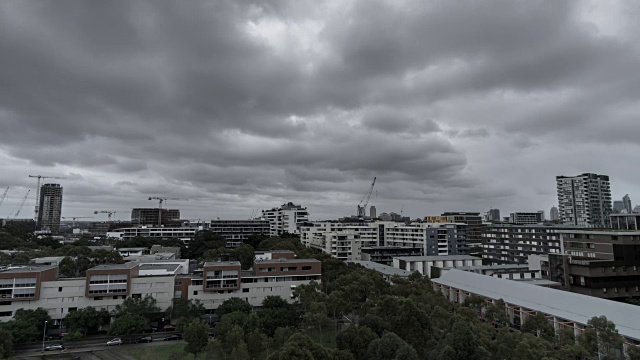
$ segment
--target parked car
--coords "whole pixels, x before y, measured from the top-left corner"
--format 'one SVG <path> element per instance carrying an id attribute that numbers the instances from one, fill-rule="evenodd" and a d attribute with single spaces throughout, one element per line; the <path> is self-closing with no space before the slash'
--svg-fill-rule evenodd
<path id="1" fill-rule="evenodd" d="M 151 336 L 144 336 L 146 337 L 139 338 L 135 340 L 134 339 L 134 343 L 149 343 L 153 340 Z"/>
<path id="2" fill-rule="evenodd" d="M 165 336 L 167 337 L 163 338 L 163 341 L 168 341 L 181 340 L 182 338 L 183 337 L 179 334 L 172 334 L 174 335 Z"/>
<path id="3" fill-rule="evenodd" d="M 122 340 L 119 338 L 114 338 L 106 343 L 107 346 L 118 345 L 122 345 Z"/>
<path id="4" fill-rule="evenodd" d="M 45 349 L 45 351 L 65 350 L 65 346 L 62 344 L 51 344 L 53 345 L 48 345 Z"/>
<path id="5" fill-rule="evenodd" d="M 171 324 L 166 324 L 165 326 L 164 324 L 163 331 L 167 332 L 170 331 L 174 331 L 176 330 L 176 326 L 175 326 Z"/>

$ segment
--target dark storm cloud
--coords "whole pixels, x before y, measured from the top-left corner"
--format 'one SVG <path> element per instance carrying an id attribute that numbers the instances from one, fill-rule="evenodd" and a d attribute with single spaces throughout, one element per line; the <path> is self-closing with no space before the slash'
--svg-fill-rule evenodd
<path id="1" fill-rule="evenodd" d="M 64 192 L 77 202 L 84 198 L 126 208 L 147 195 L 170 195 L 213 200 L 216 207 L 236 209 L 273 206 L 288 199 L 308 204 L 322 214 L 350 212 L 374 176 L 379 176 L 380 203 L 404 201 L 416 215 L 454 205 L 472 210 L 527 200 L 542 208 L 553 202 L 553 195 L 537 200 L 533 194 L 517 196 L 523 184 L 519 174 L 511 174 L 515 162 L 522 172 L 533 171 L 531 153 L 555 160 L 554 168 L 564 168 L 551 148 L 557 144 L 578 148 L 586 143 L 624 143 L 637 147 L 640 82 L 636 2 L 627 2 L 623 13 L 602 13 L 586 2 L 480 1 L 363 1 L 341 2 L 292 1 L 258 2 L 208 1 L 103 1 L 95 3 L 62 0 L 54 2 L 0 1 L 0 153 L 17 182 L 0 174 L 2 182 L 21 184 L 29 172 L 81 174 L 70 179 Z M 194 201 L 189 204 L 199 212 L 207 207 Z M 105 179 L 84 177 L 84 173 L 101 174 Z M 624 174 L 630 184 L 635 174 Z M 536 171 L 552 171 L 541 165 Z"/>

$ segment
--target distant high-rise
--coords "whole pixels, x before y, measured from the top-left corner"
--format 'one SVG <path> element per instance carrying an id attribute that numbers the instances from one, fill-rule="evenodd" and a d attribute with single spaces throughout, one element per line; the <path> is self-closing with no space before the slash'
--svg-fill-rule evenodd
<path id="1" fill-rule="evenodd" d="M 277 236 L 287 233 L 292 234 L 300 234 L 298 229 L 300 225 L 309 221 L 309 213 L 307 212 L 307 208 L 300 205 L 296 205 L 289 201 L 288 203 L 284 204 L 278 208 L 273 208 L 269 210 L 262 210 L 262 217 L 270 222 L 270 235 Z"/>
<path id="2" fill-rule="evenodd" d="M 377 218 L 377 210 L 375 206 L 370 206 L 370 218 L 373 219 Z"/>
<path id="3" fill-rule="evenodd" d="M 541 221 L 545 221 L 546 220 L 545 211 L 543 210 L 539 210 L 536 212 L 540 214 L 540 217 Z"/>
<path id="4" fill-rule="evenodd" d="M 631 213 L 633 210 L 632 204 L 630 198 L 628 194 L 627 194 L 622 198 L 623 206 L 627 213 Z"/>
<path id="5" fill-rule="evenodd" d="M 619 200 L 615 200 L 617 201 L 613 201 L 613 208 L 612 212 L 615 213 L 621 213 L 624 209 L 624 205 L 623 201 Z"/>
<path id="6" fill-rule="evenodd" d="M 180 220 L 180 209 L 169 209 L 147 208 L 133 208 L 131 214 L 131 223 L 136 226 L 143 225 L 151 225 L 155 226 L 160 225 L 172 225 Z"/>
<path id="7" fill-rule="evenodd" d="M 566 224 L 589 227 L 606 227 L 609 223 L 609 215 L 612 210 L 609 176 L 590 173 L 586 173 L 576 176 L 556 176 L 559 208 L 559 215 L 563 224 Z"/>
<path id="8" fill-rule="evenodd" d="M 558 208 L 554 206 L 552 206 L 550 210 L 550 220 L 552 221 L 556 221 L 560 220 Z"/>
<path id="9" fill-rule="evenodd" d="M 486 216 L 486 220 L 490 222 L 497 222 L 501 221 L 500 212 L 500 210 L 498 209 L 489 209 L 487 212 Z"/>
<path id="10" fill-rule="evenodd" d="M 58 233 L 60 226 L 62 204 L 63 188 L 58 184 L 43 184 L 40 190 L 39 209 L 37 223 L 37 229 L 40 230 L 49 231 L 53 234 Z"/>

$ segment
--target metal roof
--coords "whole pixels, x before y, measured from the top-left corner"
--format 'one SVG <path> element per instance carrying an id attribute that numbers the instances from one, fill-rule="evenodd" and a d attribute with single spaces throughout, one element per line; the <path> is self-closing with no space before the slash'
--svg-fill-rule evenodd
<path id="1" fill-rule="evenodd" d="M 480 274 L 452 269 L 439 278 L 431 280 L 435 283 L 451 287 L 492 299 L 503 299 L 505 302 L 585 325 L 592 317 L 605 315 L 609 320 L 615 323 L 620 335 L 640 341 L 640 307 L 628 304 L 546 287 L 537 286 L 517 281 L 510 281 Z"/>
<path id="2" fill-rule="evenodd" d="M 402 260 L 407 262 L 444 261 L 471 260 L 482 260 L 482 258 L 468 255 L 437 255 L 435 256 L 411 256 L 393 257 L 396 259 Z"/>
<path id="3" fill-rule="evenodd" d="M 399 269 L 389 266 L 371 261 L 364 261 L 354 260 L 352 261 L 346 261 L 348 262 L 358 264 L 368 269 L 370 269 L 385 275 L 391 276 L 395 275 L 403 277 L 411 276 L 412 272 L 405 270 Z"/>

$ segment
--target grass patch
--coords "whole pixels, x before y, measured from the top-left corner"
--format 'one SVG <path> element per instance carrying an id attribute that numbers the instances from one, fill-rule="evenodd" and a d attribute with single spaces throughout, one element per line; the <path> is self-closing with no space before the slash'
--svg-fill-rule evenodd
<path id="1" fill-rule="evenodd" d="M 179 354 L 179 358 L 183 360 L 194 360 L 193 355 L 185 352 L 184 349 L 184 343 L 172 343 L 174 344 L 140 347 L 138 348 L 134 347 L 126 348 L 121 350 L 123 353 L 137 360 L 169 360 L 171 354 L 175 353 Z"/>

